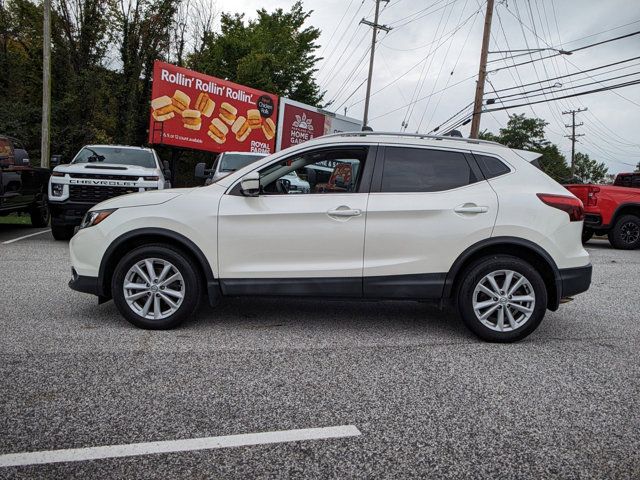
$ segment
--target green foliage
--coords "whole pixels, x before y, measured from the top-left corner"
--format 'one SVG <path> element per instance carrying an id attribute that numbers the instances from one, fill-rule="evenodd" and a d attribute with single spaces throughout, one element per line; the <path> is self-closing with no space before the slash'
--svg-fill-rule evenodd
<path id="1" fill-rule="evenodd" d="M 67 162 L 86 143 L 146 144 L 153 60 L 159 59 L 182 64 L 186 58 L 191 68 L 311 104 L 319 104 L 323 97 L 313 77 L 317 60 L 314 54 L 320 33 L 318 29 L 304 26 L 310 15 L 298 1 L 287 11 L 278 9 L 270 13 L 263 9 L 258 11 L 257 19 L 247 22 L 242 15 L 222 14 L 220 33 L 210 30 L 214 15 L 207 9 L 184 0 L 128 0 L 124 2 L 109 0 L 56 0 L 52 10 L 52 83 L 51 154 L 61 154 Z M 0 0 L 0 133 L 22 139 L 34 161 L 40 158 L 42 78 L 42 4 L 37 0 Z M 192 180 L 192 167 L 188 161 L 211 161 L 210 154 L 178 151 L 160 148 L 163 158 L 180 158 L 180 169 Z M 186 24 L 197 27 L 197 36 L 192 43 L 185 38 Z M 194 44 L 190 53 L 184 46 Z"/>
<path id="2" fill-rule="evenodd" d="M 582 183 L 600 183 L 605 179 L 608 172 L 608 169 L 604 163 L 599 163 L 595 160 L 590 158 L 588 154 L 584 154 L 579 152 L 576 152 L 574 161 L 575 175 Z"/>
<path id="3" fill-rule="evenodd" d="M 320 35 L 320 30 L 313 27 L 302 28 L 312 12 L 305 12 L 302 7 L 302 3 L 297 1 L 287 13 L 282 8 L 270 13 L 263 9 L 259 10 L 257 19 L 246 22 L 242 14 L 222 14 L 220 34 L 209 34 L 203 41 L 203 48 L 189 57 L 188 64 L 193 69 L 223 78 L 227 78 L 239 83 L 314 105 L 318 105 L 323 98 L 318 86 L 313 78 L 317 57 L 313 54 L 318 47 L 316 42 Z"/>
<path id="4" fill-rule="evenodd" d="M 527 118 L 524 114 L 511 116 L 505 128 L 501 128 L 498 135 L 492 133 L 485 130 L 478 136 L 482 139 L 495 141 L 511 148 L 534 151 L 541 153 L 540 164 L 545 173 L 560 182 L 566 181 L 570 176 L 570 169 L 565 158 L 561 153 L 556 145 L 551 143 L 546 139 L 544 130 L 547 124 L 543 119 L 535 118 Z"/>

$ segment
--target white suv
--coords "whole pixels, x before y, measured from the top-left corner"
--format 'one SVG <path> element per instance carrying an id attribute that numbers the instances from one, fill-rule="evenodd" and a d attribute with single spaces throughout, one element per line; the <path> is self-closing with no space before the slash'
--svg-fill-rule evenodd
<path id="1" fill-rule="evenodd" d="M 213 306 L 223 296 L 264 295 L 453 301 L 466 325 L 484 340 L 506 342 L 524 338 L 539 325 L 547 309 L 556 310 L 563 298 L 588 290 L 591 278 L 589 258 L 581 243 L 583 210 L 581 202 L 531 163 L 539 154 L 515 150 L 490 142 L 454 138 L 368 132 L 352 132 L 320 137 L 259 160 L 205 187 L 154 191 L 124 196 L 101 203 L 88 212 L 70 245 L 73 277 L 70 283 L 72 289 L 98 295 L 101 302 L 113 298 L 122 315 L 138 327 L 154 329 L 174 328 L 193 314 L 204 291 Z M 293 170 L 310 185 L 308 194 L 290 195 L 283 180 Z"/>

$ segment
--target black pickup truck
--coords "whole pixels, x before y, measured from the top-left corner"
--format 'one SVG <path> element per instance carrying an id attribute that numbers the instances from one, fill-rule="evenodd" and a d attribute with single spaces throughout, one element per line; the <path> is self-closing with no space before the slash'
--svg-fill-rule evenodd
<path id="1" fill-rule="evenodd" d="M 0 135 L 0 217 L 17 212 L 25 212 L 30 214 L 32 226 L 43 227 L 49 224 L 49 213 L 47 203 L 47 194 L 50 171 L 43 168 L 31 167 L 27 152 L 16 138 Z"/>

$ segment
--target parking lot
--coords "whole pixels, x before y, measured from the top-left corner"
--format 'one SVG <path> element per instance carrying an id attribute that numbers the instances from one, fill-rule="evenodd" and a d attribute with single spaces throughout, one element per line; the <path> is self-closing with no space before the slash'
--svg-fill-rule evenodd
<path id="1" fill-rule="evenodd" d="M 152 454 L 105 459 L 0 467 L 0 478 L 410 478 L 481 478 L 638 478 L 640 466 L 640 251 L 615 251 L 602 239 L 587 244 L 595 270 L 591 290 L 547 316 L 538 330 L 520 343 L 504 345 L 482 343 L 472 336 L 452 312 L 421 303 L 262 299 L 227 299 L 217 308 L 202 307 L 193 321 L 176 331 L 146 331 L 135 329 L 120 316 L 112 302 L 99 306 L 95 298 L 67 288 L 70 271 L 67 244 L 54 241 L 48 230 L 0 224 L 1 305 L 0 456 L 15 453 L 133 444 L 327 427 L 346 427 L 358 433 L 343 437 Z"/>

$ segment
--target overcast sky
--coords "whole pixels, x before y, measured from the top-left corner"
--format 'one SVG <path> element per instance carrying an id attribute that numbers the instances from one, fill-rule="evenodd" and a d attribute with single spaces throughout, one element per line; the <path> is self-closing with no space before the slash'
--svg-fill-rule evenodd
<path id="1" fill-rule="evenodd" d="M 394 27 L 389 34 L 382 33 L 377 44 L 370 111 L 370 124 L 375 130 L 398 131 L 406 120 L 408 132 L 429 132 L 473 101 L 478 66 L 485 7 L 484 0 L 390 0 L 381 13 L 379 22 Z M 496 0 L 490 51 L 554 47 L 569 50 L 640 30 L 640 0 Z M 481 128 L 495 132 L 508 121 L 508 114 L 522 113 L 543 118 L 548 122 L 547 138 L 557 144 L 569 160 L 571 145 L 565 123 L 570 123 L 570 115 L 562 115 L 563 111 L 588 107 L 587 111 L 577 115 L 577 122 L 585 122 L 576 132 L 584 134 L 575 148 L 606 164 L 612 173 L 632 170 L 640 160 L 640 84 L 614 90 L 482 115 Z M 317 75 L 318 84 L 326 91 L 325 101 L 333 101 L 329 109 L 355 117 L 362 119 L 371 34 L 370 28 L 358 23 L 363 17 L 373 21 L 374 0 L 304 0 L 305 9 L 314 11 L 308 23 L 322 30 L 318 54 L 324 57 Z M 640 56 L 640 35 L 565 55 L 512 68 L 499 68 L 537 58 L 526 55 L 507 61 L 489 62 L 489 70 L 501 69 L 490 74 L 484 98 L 492 98 L 492 88 L 500 90 Z M 640 79 L 640 59 L 604 69 L 590 72 L 591 77 L 578 75 L 543 84 L 562 84 L 540 92 L 540 83 L 525 87 L 532 101 L 545 100 L 552 91 L 557 96 Z M 243 12 L 252 19 L 257 8 L 289 8 L 294 0 L 213 0 L 218 11 Z M 507 95 L 522 94 L 521 89 L 498 92 L 507 105 Z M 603 82 L 581 88 L 574 87 L 596 81 Z M 536 57 L 553 55 L 554 51 L 544 51 Z M 469 124 L 459 129 L 468 136 Z M 499 58 L 501 54 L 491 54 L 490 60 Z M 606 83 L 606 78 L 624 76 Z"/>

